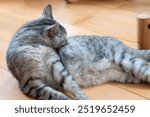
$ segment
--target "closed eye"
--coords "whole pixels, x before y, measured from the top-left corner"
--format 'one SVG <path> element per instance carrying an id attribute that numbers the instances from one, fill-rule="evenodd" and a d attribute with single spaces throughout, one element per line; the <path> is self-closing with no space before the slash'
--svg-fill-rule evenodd
<path id="1" fill-rule="evenodd" d="M 63 26 L 59 25 L 59 29 L 65 33 L 66 33 L 66 30 Z"/>

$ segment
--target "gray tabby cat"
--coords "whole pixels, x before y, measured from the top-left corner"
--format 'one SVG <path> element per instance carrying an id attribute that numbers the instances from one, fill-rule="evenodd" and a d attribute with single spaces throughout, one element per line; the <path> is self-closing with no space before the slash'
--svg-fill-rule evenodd
<path id="1" fill-rule="evenodd" d="M 77 36 L 66 39 L 66 30 L 59 24 L 53 19 L 50 4 L 44 9 L 42 17 L 36 20 L 31 21 L 26 24 L 17 31 L 11 42 L 7 52 L 7 59 L 8 67 L 14 76 L 18 79 L 20 86 L 21 90 L 26 94 L 30 96 L 35 97 L 39 99 L 70 99 L 65 93 L 73 95 L 77 99 L 87 99 L 87 97 L 81 90 L 79 86 L 83 87 L 92 86 L 97 84 L 101 84 L 108 81 L 127 82 L 139 83 L 142 81 L 146 82 L 150 82 L 150 67 L 147 62 L 150 61 L 150 51 L 133 49 L 123 44 L 123 43 L 112 37 L 88 36 Z"/>
<path id="2" fill-rule="evenodd" d="M 51 5 L 48 5 L 43 11 L 42 16 L 39 18 L 35 20 L 29 22 L 24 25 L 17 31 L 12 40 L 7 51 L 7 62 L 9 70 L 11 71 L 14 76 L 18 79 L 21 90 L 27 95 L 30 96 L 40 99 L 68 99 L 70 98 L 63 93 L 62 92 L 68 93 L 72 95 L 77 99 L 87 99 L 87 96 L 83 93 L 78 85 L 74 79 L 63 65 L 59 56 L 57 53 L 56 48 L 60 47 L 66 44 L 67 44 L 66 34 L 66 30 L 56 21 L 54 19 L 52 15 L 52 12 Z"/>

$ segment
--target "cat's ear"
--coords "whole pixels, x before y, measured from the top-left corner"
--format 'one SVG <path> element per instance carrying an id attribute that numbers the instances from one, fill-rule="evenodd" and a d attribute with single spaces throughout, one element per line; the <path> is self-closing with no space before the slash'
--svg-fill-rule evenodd
<path id="1" fill-rule="evenodd" d="M 49 27 L 47 31 L 48 31 L 49 38 L 50 37 L 52 37 L 58 33 L 59 33 L 59 26 L 60 24 L 59 23 L 55 23 L 55 24 Z"/>
<path id="2" fill-rule="evenodd" d="M 58 33 L 59 29 L 59 25 L 61 24 L 57 23 L 54 23 L 56 24 L 52 25 L 51 29 L 55 34 Z"/>
<path id="3" fill-rule="evenodd" d="M 42 16 L 42 17 L 46 17 L 52 19 L 53 19 L 52 10 L 52 6 L 50 4 L 46 6 L 43 11 Z"/>

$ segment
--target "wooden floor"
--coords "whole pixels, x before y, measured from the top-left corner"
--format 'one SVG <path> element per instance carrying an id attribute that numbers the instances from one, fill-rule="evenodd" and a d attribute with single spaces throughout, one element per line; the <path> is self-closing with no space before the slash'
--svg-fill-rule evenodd
<path id="1" fill-rule="evenodd" d="M 140 13 L 146 12 L 150 12 L 150 2 L 139 2 L 143 0 L 82 0 L 79 2 L 72 4 L 67 4 L 62 0 L 0 0 L 0 99 L 32 99 L 22 94 L 18 86 L 17 82 L 9 72 L 7 68 L 5 59 L 6 53 L 7 48 L 12 36 L 17 29 L 28 20 L 35 18 L 39 16 L 44 6 L 50 3 L 52 4 L 55 19 L 65 26 L 68 31 L 68 35 L 86 34 L 89 35 L 93 34 L 100 35 L 109 35 L 114 36 L 118 38 L 131 47 L 137 48 L 137 33 L 136 16 Z M 112 83 L 109 83 L 90 88 L 83 89 L 89 97 L 91 99 L 146 99 L 150 99 L 150 84 L 130 84 Z"/>

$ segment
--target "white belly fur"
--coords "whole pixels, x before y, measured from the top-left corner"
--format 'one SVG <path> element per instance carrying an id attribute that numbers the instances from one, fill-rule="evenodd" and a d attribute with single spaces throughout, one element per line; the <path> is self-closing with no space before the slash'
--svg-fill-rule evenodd
<path id="1" fill-rule="evenodd" d="M 91 63 L 84 63 L 81 65 L 82 64 L 77 64 L 69 66 L 68 67 L 70 72 L 78 83 L 79 85 L 84 87 L 91 86 L 98 84 L 99 84 L 109 81 L 113 79 L 117 76 L 117 77 L 121 75 L 121 73 L 120 72 L 116 72 L 116 70 L 111 68 L 114 68 L 114 65 L 108 60 L 104 58 L 102 60 L 97 62 Z M 111 79 L 110 77 L 111 75 Z"/>

